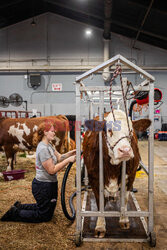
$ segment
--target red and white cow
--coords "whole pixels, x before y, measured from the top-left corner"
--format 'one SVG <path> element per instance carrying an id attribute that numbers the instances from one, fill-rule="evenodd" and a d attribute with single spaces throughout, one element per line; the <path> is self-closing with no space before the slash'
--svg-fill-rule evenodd
<path id="1" fill-rule="evenodd" d="M 56 131 L 54 144 L 57 150 L 62 153 L 67 152 L 69 149 L 69 124 L 68 120 L 65 116 L 61 115 L 57 115 L 59 116 L 40 117 L 34 118 L 0 118 L 0 146 L 4 151 L 6 155 L 8 164 L 7 170 L 9 170 L 13 169 L 13 165 L 14 157 L 17 152 L 18 151 L 22 150 L 23 151 L 27 151 L 34 150 L 34 147 L 32 142 L 34 133 L 42 122 L 46 122 L 46 124 L 49 122 L 53 123 Z"/>
<path id="2" fill-rule="evenodd" d="M 91 186 L 95 196 L 97 205 L 99 209 L 99 133 L 98 128 L 102 128 L 103 156 L 104 180 L 104 198 L 115 197 L 121 185 L 121 172 L 122 162 L 126 160 L 126 198 L 125 205 L 127 210 L 127 204 L 129 195 L 129 191 L 131 190 L 135 177 L 136 171 L 140 160 L 140 156 L 138 147 L 137 142 L 137 138 L 134 130 L 139 131 L 144 131 L 150 126 L 151 122 L 149 119 L 143 119 L 132 122 L 128 117 L 129 123 L 129 128 L 128 127 L 126 116 L 124 112 L 120 110 L 114 110 L 116 121 L 114 122 L 112 113 L 104 113 L 104 122 L 99 122 L 99 117 L 97 117 L 93 120 L 85 122 L 88 129 L 85 134 L 83 144 L 83 150 L 84 162 L 86 166 L 88 171 L 89 183 Z M 105 224 L 105 217 L 99 217 L 98 218 L 95 230 L 95 235 L 100 237 L 104 237 L 106 231 Z M 129 217 L 121 217 L 119 222 L 122 229 L 129 229 Z M 129 129 L 130 128 L 131 137 L 129 137 Z M 105 203 L 106 205 L 106 198 Z"/>

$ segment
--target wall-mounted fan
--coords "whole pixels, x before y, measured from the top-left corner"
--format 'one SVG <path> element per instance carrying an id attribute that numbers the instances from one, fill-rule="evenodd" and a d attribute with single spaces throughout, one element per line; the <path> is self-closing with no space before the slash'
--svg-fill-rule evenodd
<path id="1" fill-rule="evenodd" d="M 3 96 L 0 96 L 0 107 L 1 107 L 5 108 L 9 106 L 9 102 L 10 103 L 8 98 Z"/>
<path id="2" fill-rule="evenodd" d="M 10 104 L 16 107 L 21 105 L 23 103 L 23 99 L 19 94 L 15 93 L 14 93 L 9 96 L 9 100 Z"/>

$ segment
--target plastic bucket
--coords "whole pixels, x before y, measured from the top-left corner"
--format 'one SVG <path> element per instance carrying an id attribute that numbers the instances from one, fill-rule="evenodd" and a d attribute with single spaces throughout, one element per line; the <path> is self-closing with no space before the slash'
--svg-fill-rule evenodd
<path id="1" fill-rule="evenodd" d="M 24 179 L 24 173 L 27 171 L 23 170 L 11 170 L 13 171 L 9 171 L 3 172 L 4 180 L 7 181 L 16 180 L 20 179 Z"/>

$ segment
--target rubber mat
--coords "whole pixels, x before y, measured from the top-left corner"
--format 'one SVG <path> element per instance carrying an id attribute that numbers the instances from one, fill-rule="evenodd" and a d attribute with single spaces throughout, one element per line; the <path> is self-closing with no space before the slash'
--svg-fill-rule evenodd
<path id="1" fill-rule="evenodd" d="M 119 217 L 106 217 L 106 231 L 105 238 L 118 238 L 139 239 L 143 239 L 147 238 L 143 225 L 139 217 L 131 217 L 129 218 L 130 222 L 130 228 L 125 230 L 121 229 L 119 225 Z M 84 219 L 83 232 L 83 237 L 86 238 L 94 238 L 95 229 L 97 218 L 98 217 L 85 217 Z M 97 211 L 97 208 L 95 198 L 93 192 L 89 192 L 87 198 L 86 211 Z M 119 198 L 116 202 L 110 201 L 107 202 L 105 209 L 105 211 L 120 211 L 120 200 Z M 136 211 L 135 205 L 133 201 L 131 194 L 129 197 L 128 206 L 128 211 Z"/>

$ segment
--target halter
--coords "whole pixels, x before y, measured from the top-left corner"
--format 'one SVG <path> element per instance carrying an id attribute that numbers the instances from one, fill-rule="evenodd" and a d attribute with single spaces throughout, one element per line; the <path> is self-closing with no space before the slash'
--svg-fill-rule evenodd
<path id="1" fill-rule="evenodd" d="M 107 138 L 107 136 L 105 133 L 104 135 L 106 142 L 107 145 L 112 152 L 114 148 L 122 139 L 123 139 L 127 138 L 131 144 L 131 140 L 132 136 L 131 135 L 127 136 L 125 136 L 121 137 L 118 141 L 117 140 L 113 146 L 111 146 L 111 145 Z"/>

